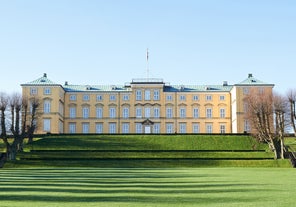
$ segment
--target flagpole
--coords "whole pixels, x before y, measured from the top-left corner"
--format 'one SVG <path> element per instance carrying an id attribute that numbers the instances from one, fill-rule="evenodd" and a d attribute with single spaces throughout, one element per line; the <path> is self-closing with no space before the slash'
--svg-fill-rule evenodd
<path id="1" fill-rule="evenodd" d="M 149 52 L 147 47 L 146 56 L 146 65 L 147 69 L 146 67 L 147 71 L 147 83 L 149 80 Z"/>

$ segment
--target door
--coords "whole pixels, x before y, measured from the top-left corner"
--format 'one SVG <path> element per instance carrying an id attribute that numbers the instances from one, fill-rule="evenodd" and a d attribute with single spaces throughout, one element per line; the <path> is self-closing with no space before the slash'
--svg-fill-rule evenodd
<path id="1" fill-rule="evenodd" d="M 150 134 L 151 132 L 151 126 L 145 126 L 145 134 Z"/>

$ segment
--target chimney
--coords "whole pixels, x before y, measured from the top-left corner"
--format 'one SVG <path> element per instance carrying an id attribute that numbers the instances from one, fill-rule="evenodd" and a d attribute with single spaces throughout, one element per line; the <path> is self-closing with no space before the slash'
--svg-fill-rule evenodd
<path id="1" fill-rule="evenodd" d="M 228 86 L 228 82 L 227 81 L 223 81 L 223 86 Z"/>
<path id="2" fill-rule="evenodd" d="M 43 77 L 45 77 L 46 79 L 47 75 L 46 72 L 45 74 L 44 72 Z"/>
<path id="3" fill-rule="evenodd" d="M 68 81 L 65 81 L 65 85 L 68 85 Z"/>
<path id="4" fill-rule="evenodd" d="M 251 72 L 250 74 L 249 72 L 248 77 L 249 78 L 253 77 Z"/>

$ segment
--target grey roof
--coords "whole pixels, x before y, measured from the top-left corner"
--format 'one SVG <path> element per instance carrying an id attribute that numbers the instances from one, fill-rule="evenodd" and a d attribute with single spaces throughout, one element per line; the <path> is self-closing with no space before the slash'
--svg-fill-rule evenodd
<path id="1" fill-rule="evenodd" d="M 63 85 L 64 90 L 67 92 L 98 92 L 102 91 L 107 92 L 105 91 L 114 92 L 119 91 L 117 92 L 123 91 L 127 91 L 129 90 L 125 87 L 121 85 Z"/>
<path id="2" fill-rule="evenodd" d="M 164 91 L 165 92 L 228 92 L 234 87 L 231 85 L 173 85 L 171 86 L 165 86 Z"/>
<path id="3" fill-rule="evenodd" d="M 254 78 L 252 74 L 250 74 L 249 73 L 248 78 L 237 84 L 234 85 L 239 86 L 239 85 L 248 86 L 261 85 L 270 86 L 274 86 L 274 84 L 269 84 L 257 79 L 258 78 Z"/>
<path id="4" fill-rule="evenodd" d="M 54 82 L 47 78 L 46 72 L 42 77 L 30 82 L 23 84 L 21 84 L 21 86 L 30 85 L 54 85 L 56 86 L 59 85 L 57 86 L 61 85 Z"/>

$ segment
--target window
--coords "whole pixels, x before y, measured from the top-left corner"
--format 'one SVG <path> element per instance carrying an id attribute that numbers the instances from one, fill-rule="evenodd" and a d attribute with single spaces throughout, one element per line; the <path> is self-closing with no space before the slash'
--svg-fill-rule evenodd
<path id="1" fill-rule="evenodd" d="M 97 101 L 103 101 L 103 96 L 101 95 L 97 95 L 96 98 Z"/>
<path id="2" fill-rule="evenodd" d="M 192 127 L 193 125 L 193 133 L 199 133 L 200 132 L 200 128 L 199 123 L 193 123 Z"/>
<path id="3" fill-rule="evenodd" d="M 212 133 L 212 125 L 213 124 L 210 123 L 206 124 L 206 133 Z"/>
<path id="4" fill-rule="evenodd" d="M 44 96 L 45 95 L 50 95 L 51 93 L 51 88 L 47 88 L 49 87 L 43 89 Z"/>
<path id="5" fill-rule="evenodd" d="M 172 95 L 167 95 L 166 98 L 167 101 L 172 101 L 173 100 Z"/>
<path id="6" fill-rule="evenodd" d="M 244 95 L 249 94 L 249 88 L 245 87 L 244 89 L 243 87 L 243 93 Z"/>
<path id="7" fill-rule="evenodd" d="M 89 123 L 82 123 L 82 133 L 89 133 Z"/>
<path id="8" fill-rule="evenodd" d="M 122 113 L 123 118 L 129 118 L 129 108 L 125 107 L 124 109 L 123 107 L 123 115 Z"/>
<path id="9" fill-rule="evenodd" d="M 89 101 L 90 100 L 90 96 L 88 94 L 84 94 L 86 95 L 83 95 L 83 101 Z"/>
<path id="10" fill-rule="evenodd" d="M 166 133 L 173 133 L 173 124 L 171 123 L 166 123 Z"/>
<path id="11" fill-rule="evenodd" d="M 145 109 L 145 118 L 150 118 L 150 115 L 151 109 L 147 107 Z"/>
<path id="12" fill-rule="evenodd" d="M 197 95 L 193 95 L 193 99 L 194 101 L 198 101 L 199 100 L 199 96 Z"/>
<path id="13" fill-rule="evenodd" d="M 142 91 L 140 90 L 136 90 L 136 101 L 141 101 L 142 99 Z"/>
<path id="14" fill-rule="evenodd" d="M 103 133 L 103 123 L 96 123 L 95 128 L 96 126 L 96 133 Z"/>
<path id="15" fill-rule="evenodd" d="M 109 123 L 109 133 L 112 134 L 116 133 L 116 123 Z"/>
<path id="16" fill-rule="evenodd" d="M 206 111 L 206 118 L 212 118 L 212 109 L 211 108 L 207 108 Z"/>
<path id="17" fill-rule="evenodd" d="M 193 116 L 194 118 L 198 118 L 199 116 L 199 109 L 197 108 L 193 108 Z"/>
<path id="18" fill-rule="evenodd" d="M 212 101 L 212 95 L 206 95 L 206 101 Z"/>
<path id="19" fill-rule="evenodd" d="M 69 110 L 69 114 L 70 118 L 76 118 L 76 107 L 70 107 Z"/>
<path id="20" fill-rule="evenodd" d="M 122 128 L 122 133 L 129 133 L 129 123 L 123 123 Z"/>
<path id="21" fill-rule="evenodd" d="M 37 88 L 30 88 L 30 94 L 33 95 L 37 95 L 38 91 Z"/>
<path id="22" fill-rule="evenodd" d="M 103 118 L 103 108 L 101 107 L 96 107 L 96 118 L 100 119 Z"/>
<path id="23" fill-rule="evenodd" d="M 64 133 L 64 124 L 60 119 L 59 122 L 59 133 Z"/>
<path id="24" fill-rule="evenodd" d="M 155 123 L 153 126 L 153 133 L 160 133 L 160 123 Z"/>
<path id="25" fill-rule="evenodd" d="M 129 95 L 128 94 L 124 94 L 123 97 L 123 101 L 128 101 L 129 99 Z"/>
<path id="26" fill-rule="evenodd" d="M 116 96 L 114 95 L 110 95 L 109 98 L 110 101 L 116 101 Z"/>
<path id="27" fill-rule="evenodd" d="M 224 108 L 220 108 L 220 118 L 225 118 L 225 109 Z"/>
<path id="28" fill-rule="evenodd" d="M 109 117 L 111 118 L 115 118 L 116 116 L 116 108 L 112 107 L 110 108 L 109 109 Z"/>
<path id="29" fill-rule="evenodd" d="M 50 100 L 45 100 L 44 103 L 44 113 L 46 114 L 50 113 L 51 109 L 51 104 Z"/>
<path id="30" fill-rule="evenodd" d="M 89 107 L 83 107 L 82 110 L 82 115 L 84 119 L 89 118 Z"/>
<path id="31" fill-rule="evenodd" d="M 69 133 L 76 133 L 76 123 L 69 123 Z"/>
<path id="32" fill-rule="evenodd" d="M 184 108 L 180 108 L 180 118 L 186 118 L 186 109 Z"/>
<path id="33" fill-rule="evenodd" d="M 221 124 L 220 127 L 220 133 L 222 134 L 226 133 L 226 128 L 225 124 Z"/>
<path id="34" fill-rule="evenodd" d="M 248 120 L 244 120 L 244 132 L 250 132 L 250 128 L 251 130 L 250 125 Z"/>
<path id="35" fill-rule="evenodd" d="M 148 101 L 150 100 L 150 90 L 145 90 L 145 100 Z"/>
<path id="36" fill-rule="evenodd" d="M 263 94 L 264 92 L 264 88 L 258 88 L 259 94 Z"/>
<path id="37" fill-rule="evenodd" d="M 49 119 L 43 119 L 43 130 L 46 132 L 50 132 L 51 128 L 51 120 Z"/>
<path id="38" fill-rule="evenodd" d="M 160 91 L 158 90 L 154 90 L 154 101 L 156 101 L 160 100 L 159 93 L 160 95 Z"/>
<path id="39" fill-rule="evenodd" d="M 142 118 L 142 108 L 138 107 L 136 109 L 136 118 Z"/>
<path id="40" fill-rule="evenodd" d="M 136 133 L 142 133 L 142 124 L 140 123 L 136 123 Z"/>
<path id="41" fill-rule="evenodd" d="M 64 116 L 64 106 L 62 102 L 59 102 L 59 112 L 61 116 Z"/>
<path id="42" fill-rule="evenodd" d="M 221 95 L 219 99 L 221 100 L 219 101 L 224 101 L 225 100 L 225 96 L 223 95 Z"/>
<path id="43" fill-rule="evenodd" d="M 154 108 L 154 118 L 160 118 L 160 109 L 158 108 Z"/>
<path id="44" fill-rule="evenodd" d="M 179 129 L 180 133 L 186 133 L 186 123 L 180 123 L 179 125 Z"/>
<path id="45" fill-rule="evenodd" d="M 173 116 L 173 109 L 171 108 L 166 108 L 166 117 L 168 118 L 172 118 Z"/>
<path id="46" fill-rule="evenodd" d="M 186 101 L 186 96 L 184 95 L 180 95 L 179 98 L 180 101 Z"/>
<path id="47" fill-rule="evenodd" d="M 71 100 L 69 101 L 76 101 L 77 99 L 76 95 L 70 95 L 69 99 Z"/>
<path id="48" fill-rule="evenodd" d="M 248 111 L 248 106 L 249 108 L 248 103 L 245 102 L 244 105 L 244 113 L 247 113 Z"/>

